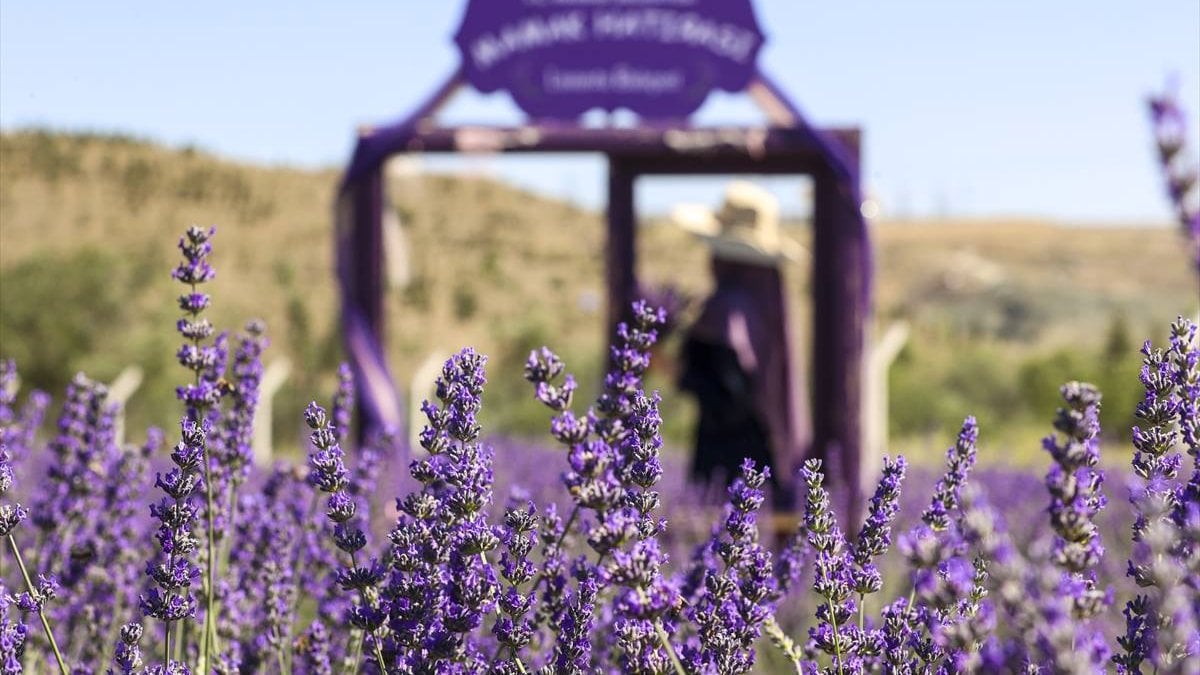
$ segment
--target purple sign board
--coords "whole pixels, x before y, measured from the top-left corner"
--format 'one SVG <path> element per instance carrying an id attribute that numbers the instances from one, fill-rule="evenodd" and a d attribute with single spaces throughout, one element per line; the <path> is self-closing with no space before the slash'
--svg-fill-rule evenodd
<path id="1" fill-rule="evenodd" d="M 732 92 L 744 90 L 756 71 L 755 60 L 764 40 L 749 0 L 471 0 L 455 40 L 461 52 L 465 77 L 479 92 L 507 91 L 521 108 L 533 118 L 573 120 L 588 110 L 626 108 L 649 119 L 684 118 L 696 110 L 714 88 Z"/>

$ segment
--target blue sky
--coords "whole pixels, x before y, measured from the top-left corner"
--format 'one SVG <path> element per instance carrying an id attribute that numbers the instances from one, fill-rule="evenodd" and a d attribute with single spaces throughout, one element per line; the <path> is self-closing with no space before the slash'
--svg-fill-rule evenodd
<path id="1" fill-rule="evenodd" d="M 761 0 L 755 5 L 769 40 L 759 61 L 818 124 L 859 124 L 865 129 L 866 183 L 888 214 L 903 216 L 956 215 L 1049 217 L 1069 221 L 1166 222 L 1169 218 L 1148 135 L 1143 97 L 1175 73 L 1190 119 L 1193 159 L 1200 128 L 1200 4 L 1194 0 L 1161 0 L 1151 3 L 1083 0 L 979 2 L 912 0 L 900 2 Z M 113 3 L 6 0 L 0 4 L 0 125 L 7 129 L 31 125 L 132 133 L 177 145 L 188 143 L 237 159 L 311 166 L 339 165 L 348 157 L 356 125 L 401 117 L 453 70 L 458 58 L 450 40 L 465 5 L 457 2 L 299 2 Z M 523 184 L 595 206 L 602 199 L 602 166 L 596 158 L 474 159 L 431 162 L 434 167 L 493 172 Z M 639 188 L 639 204 L 654 211 L 678 200 L 714 200 L 712 181 L 655 181 Z M 454 100 L 447 121 L 514 122 L 520 116 L 504 96 L 466 95 Z M 710 100 L 697 119 L 712 122 L 754 121 L 758 114 L 745 102 L 726 96 Z M 798 180 L 772 183 L 789 211 L 802 208 Z"/>

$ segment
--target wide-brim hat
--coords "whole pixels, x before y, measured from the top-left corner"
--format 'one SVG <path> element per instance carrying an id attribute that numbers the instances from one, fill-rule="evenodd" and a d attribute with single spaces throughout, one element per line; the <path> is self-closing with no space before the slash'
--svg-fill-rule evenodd
<path id="1" fill-rule="evenodd" d="M 671 219 L 680 228 L 697 236 L 709 245 L 715 257 L 756 264 L 775 264 L 785 261 L 797 261 L 805 255 L 803 245 L 782 233 L 777 199 L 768 191 L 754 183 L 738 180 L 730 183 L 726 189 L 723 204 L 715 211 L 703 205 L 688 204 L 678 205 L 672 210 Z"/>

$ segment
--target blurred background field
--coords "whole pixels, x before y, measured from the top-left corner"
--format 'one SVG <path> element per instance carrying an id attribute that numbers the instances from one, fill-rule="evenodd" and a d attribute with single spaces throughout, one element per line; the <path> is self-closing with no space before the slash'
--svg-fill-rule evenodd
<path id="1" fill-rule="evenodd" d="M 275 404 L 277 451 L 299 453 L 300 409 L 316 393 L 330 391 L 341 352 L 332 264 L 331 204 L 339 172 L 228 162 L 195 147 L 173 148 L 126 137 L 20 130 L 0 135 L 0 353 L 18 360 L 26 383 L 57 394 L 78 369 L 108 381 L 131 363 L 145 368 L 146 380 L 129 404 L 131 429 L 171 424 L 178 373 L 173 361 L 175 294 L 167 274 L 176 252 L 165 245 L 186 224 L 218 225 L 214 317 L 221 328 L 234 330 L 251 317 L 266 319 L 272 344 L 266 360 L 285 356 L 297 365 Z M 937 219 L 875 222 L 877 334 L 895 319 L 909 322 L 913 335 L 890 372 L 891 448 L 919 459 L 938 458 L 965 413 L 981 418 L 985 464 L 1043 464 L 1037 439 L 1047 431 L 1060 383 L 1073 378 L 1093 381 L 1104 389 L 1106 430 L 1114 440 L 1126 434 L 1137 395 L 1138 345 L 1145 336 L 1158 340 L 1175 315 L 1196 311 L 1196 283 L 1175 228 L 1135 222 L 1097 226 L 1072 222 Z M 481 173 L 396 172 L 390 177 L 389 192 L 409 245 L 407 283 L 389 294 L 389 341 L 393 372 L 406 383 L 427 358 L 472 344 L 492 357 L 484 420 L 493 433 L 542 436 L 547 419 L 519 375 L 527 350 L 547 343 L 562 354 L 587 387 L 596 384 L 603 342 L 603 232 L 600 213 L 517 188 Z M 703 246 L 651 214 L 640 227 L 643 277 L 701 299 L 709 282 Z M 650 384 L 664 388 L 668 443 L 686 448 L 693 408 L 670 388 L 672 340 L 666 341 Z M 794 319 L 802 342 L 808 321 L 807 262 L 788 271 Z M 794 237 L 807 237 L 805 222 L 791 222 Z"/>

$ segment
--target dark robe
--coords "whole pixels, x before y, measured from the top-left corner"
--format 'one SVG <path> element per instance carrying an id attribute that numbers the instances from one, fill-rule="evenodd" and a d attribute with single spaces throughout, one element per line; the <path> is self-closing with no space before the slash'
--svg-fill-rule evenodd
<path id="1" fill-rule="evenodd" d="M 775 483 L 788 489 L 804 455 L 808 429 L 798 405 L 800 385 L 791 364 L 788 322 L 779 268 L 714 258 L 713 267 L 716 287 L 684 339 L 680 387 L 698 397 L 699 417 L 692 474 L 698 480 L 709 481 L 720 476 L 731 481 L 744 457 L 771 468 Z"/>

